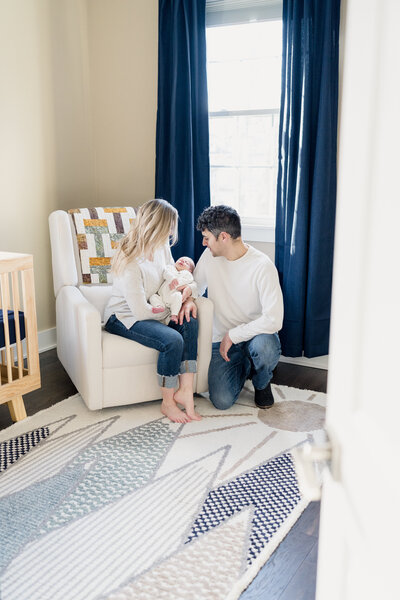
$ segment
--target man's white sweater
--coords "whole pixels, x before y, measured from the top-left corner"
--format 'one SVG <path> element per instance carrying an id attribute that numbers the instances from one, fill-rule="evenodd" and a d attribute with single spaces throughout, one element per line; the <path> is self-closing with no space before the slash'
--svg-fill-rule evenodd
<path id="1" fill-rule="evenodd" d="M 283 314 L 283 300 L 277 270 L 269 257 L 249 245 L 246 253 L 239 259 L 230 261 L 223 257 L 213 257 L 208 248 L 204 251 L 197 264 L 194 274 L 194 278 L 198 286 L 198 292 L 201 296 L 207 287 L 209 297 L 214 305 L 214 315 L 213 342 L 220 342 L 227 331 L 234 344 L 251 339 L 256 335 L 264 333 L 271 334 L 278 332 L 282 328 Z"/>

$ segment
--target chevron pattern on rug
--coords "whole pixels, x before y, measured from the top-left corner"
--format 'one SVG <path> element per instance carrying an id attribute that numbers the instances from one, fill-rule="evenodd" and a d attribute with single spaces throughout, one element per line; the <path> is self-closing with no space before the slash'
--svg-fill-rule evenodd
<path id="1" fill-rule="evenodd" d="M 26 454 L 41 441 L 49 436 L 50 432 L 48 427 L 42 427 L 40 428 L 29 432 L 10 440 L 4 442 L 0 444 L 0 473 L 4 471 L 22 456 Z"/>
<path id="2" fill-rule="evenodd" d="M 187 543 L 203 534 L 231 517 L 236 513 L 249 506 L 254 506 L 254 512 L 247 559 L 249 566 L 258 556 L 264 547 L 301 500 L 293 463 L 290 453 L 286 453 L 216 489 L 210 491 L 199 515 L 196 519 Z"/>
<path id="3" fill-rule="evenodd" d="M 265 420 L 265 414 L 254 406 L 251 395 L 244 390 L 237 405 L 222 413 L 214 408 L 206 398 L 196 398 L 196 405 L 203 417 L 202 421 L 183 425 L 173 424 L 159 415 L 159 403 L 154 403 L 90 412 L 78 394 L 0 433 L 0 448 L 4 469 L 0 477 L 0 520 L 2 524 L 0 564 L 0 595 L 3 600 L 61 600 L 120 599 L 151 600 L 155 598 L 221 600 L 237 598 L 307 505 L 300 495 L 289 449 L 321 434 L 321 430 L 304 429 L 305 425 L 318 426 L 326 395 L 281 387 L 275 390 L 278 417 L 271 414 L 272 428 Z M 308 416 L 292 426 L 300 401 L 306 405 Z"/>

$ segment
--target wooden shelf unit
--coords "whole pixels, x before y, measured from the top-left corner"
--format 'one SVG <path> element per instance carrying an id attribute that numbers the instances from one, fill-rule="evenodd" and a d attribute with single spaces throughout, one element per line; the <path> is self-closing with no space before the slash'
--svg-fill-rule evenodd
<path id="1" fill-rule="evenodd" d="M 40 387 L 40 375 L 34 283 L 33 260 L 32 255 L 6 252 L 0 252 L 0 308 L 3 312 L 4 332 L 5 344 L 0 350 L 0 405 L 7 402 L 13 422 L 27 417 L 22 395 Z M 24 347 L 21 337 L 19 311 L 24 313 L 25 334 L 26 364 L 23 355 Z M 13 311 L 15 327 L 15 342 L 11 343 L 8 312 Z"/>

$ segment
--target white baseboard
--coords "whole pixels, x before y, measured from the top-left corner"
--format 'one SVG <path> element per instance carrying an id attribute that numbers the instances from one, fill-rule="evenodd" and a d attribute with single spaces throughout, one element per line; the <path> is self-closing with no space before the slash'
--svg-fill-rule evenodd
<path id="1" fill-rule="evenodd" d="M 318 357 L 313 358 L 299 357 L 289 357 L 281 356 L 280 362 L 293 364 L 303 366 L 328 370 L 328 363 L 329 355 L 325 355 Z"/>
<path id="2" fill-rule="evenodd" d="M 56 347 L 56 327 L 38 332 L 38 339 L 39 353 L 52 349 Z"/>

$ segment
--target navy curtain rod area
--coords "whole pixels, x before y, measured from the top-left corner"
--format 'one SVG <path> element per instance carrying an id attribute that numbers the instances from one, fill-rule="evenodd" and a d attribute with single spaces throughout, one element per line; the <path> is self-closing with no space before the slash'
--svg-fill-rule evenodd
<path id="1" fill-rule="evenodd" d="M 275 242 L 275 261 L 279 274 L 284 297 L 285 318 L 283 328 L 280 333 L 283 355 L 314 357 L 328 354 L 336 203 L 336 171 L 340 0 L 283 0 L 283 49 L 282 82 L 279 141 L 279 156 Z"/>
<path id="2" fill-rule="evenodd" d="M 208 94 L 207 88 L 206 59 L 205 0 L 159 0 L 159 49 L 158 100 L 156 146 L 156 176 L 155 195 L 170 202 L 179 211 L 179 241 L 172 249 L 174 257 L 186 255 L 197 261 L 202 252 L 202 236 L 196 229 L 197 217 L 210 203 L 209 163 Z"/>

